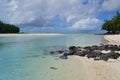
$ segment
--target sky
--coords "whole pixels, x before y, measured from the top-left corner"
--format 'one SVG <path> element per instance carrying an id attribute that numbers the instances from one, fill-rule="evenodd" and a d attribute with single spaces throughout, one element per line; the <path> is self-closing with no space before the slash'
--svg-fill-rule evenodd
<path id="1" fill-rule="evenodd" d="M 16 25 L 20 27 L 22 33 L 23 32 L 65 32 L 63 33 L 72 32 L 82 32 L 86 31 L 86 32 L 90 31 L 93 32 L 97 31 L 96 32 L 100 31 L 101 26 L 104 22 L 104 20 L 108 20 L 112 18 L 112 17 L 116 15 L 116 11 L 120 11 L 120 0 L 0 0 L 0 20 L 6 23 L 8 23 Z"/>

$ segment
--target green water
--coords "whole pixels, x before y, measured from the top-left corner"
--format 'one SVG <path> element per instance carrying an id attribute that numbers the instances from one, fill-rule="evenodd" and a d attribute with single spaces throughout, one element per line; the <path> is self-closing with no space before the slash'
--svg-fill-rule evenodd
<path id="1" fill-rule="evenodd" d="M 61 47 L 66 47 L 74 45 L 77 46 L 83 46 L 97 44 L 104 43 L 104 41 L 103 36 L 99 35 L 85 34 L 65 34 L 67 35 L 55 36 L 32 36 L 26 37 L 28 36 L 20 37 L 0 37 L 0 80 L 63 80 L 61 74 L 64 74 L 59 71 L 62 63 L 59 64 L 60 59 L 57 57 L 50 56 L 45 54 L 44 50 L 48 48 Z M 56 65 L 59 70 L 53 70 L 49 68 L 51 67 L 56 67 Z M 65 61 L 64 59 L 63 63 Z"/>

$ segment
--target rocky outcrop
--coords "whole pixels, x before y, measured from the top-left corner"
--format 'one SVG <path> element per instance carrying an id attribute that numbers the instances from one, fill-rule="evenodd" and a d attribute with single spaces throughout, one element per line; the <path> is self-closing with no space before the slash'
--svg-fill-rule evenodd
<path id="1" fill-rule="evenodd" d="M 64 59 L 68 59 L 68 56 L 73 55 L 75 55 L 83 57 L 87 57 L 89 60 L 89 58 L 93 58 L 95 60 L 101 60 L 108 61 L 110 59 L 115 59 L 119 58 L 120 54 L 119 51 L 120 53 L 120 46 L 114 45 L 106 45 L 102 44 L 100 45 L 96 45 L 81 47 L 71 46 L 68 48 L 68 52 L 66 49 L 67 52 L 63 51 L 58 50 L 60 51 L 55 51 L 50 53 L 52 54 L 56 54 L 56 53 L 57 52 L 57 54 L 60 54 L 61 54 L 59 58 Z M 105 52 L 107 53 L 103 53 L 103 51 Z M 109 52 L 106 51 L 110 50 L 109 51 Z"/>

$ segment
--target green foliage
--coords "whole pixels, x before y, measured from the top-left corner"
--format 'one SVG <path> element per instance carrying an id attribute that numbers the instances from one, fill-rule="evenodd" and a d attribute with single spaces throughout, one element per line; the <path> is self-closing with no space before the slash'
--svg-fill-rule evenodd
<path id="1" fill-rule="evenodd" d="M 120 13 L 118 11 L 116 16 L 115 16 L 110 20 L 106 20 L 104 24 L 103 22 L 102 29 L 103 30 L 109 31 L 108 32 L 109 34 L 113 34 L 120 33 Z"/>
<path id="2" fill-rule="evenodd" d="M 15 26 L 16 25 L 6 24 L 1 21 L 0 22 L 0 33 L 19 33 L 20 30 L 19 27 Z"/>

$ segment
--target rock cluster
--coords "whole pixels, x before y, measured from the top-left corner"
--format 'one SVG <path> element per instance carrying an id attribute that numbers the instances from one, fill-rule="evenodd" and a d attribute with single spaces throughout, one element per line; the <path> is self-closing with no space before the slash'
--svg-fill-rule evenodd
<path id="1" fill-rule="evenodd" d="M 68 56 L 71 55 L 77 55 L 82 57 L 93 58 L 95 60 L 101 60 L 108 61 L 108 59 L 115 59 L 119 58 L 120 54 L 119 51 L 120 53 L 120 46 L 114 45 L 106 45 L 103 44 L 99 45 L 95 45 L 82 47 L 70 46 L 68 52 L 60 51 L 60 50 L 56 52 L 60 52 L 62 55 L 59 57 L 62 59 L 68 59 Z"/>

